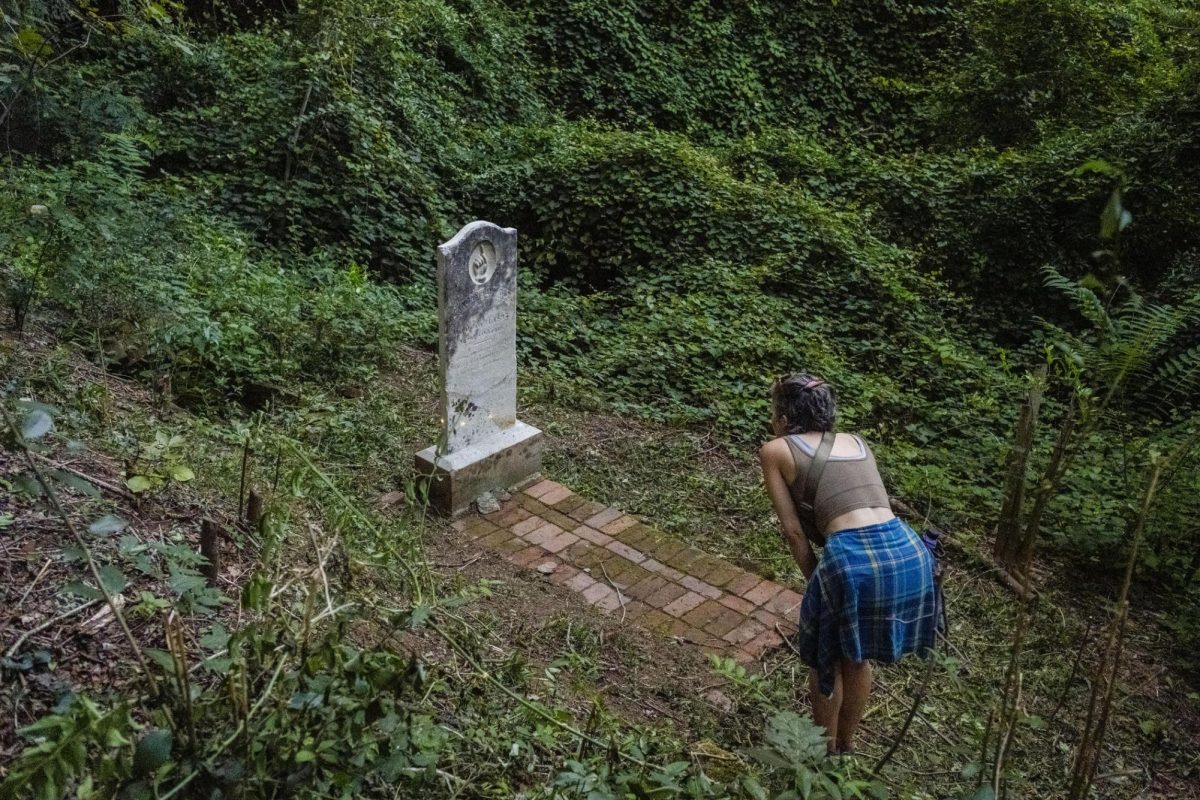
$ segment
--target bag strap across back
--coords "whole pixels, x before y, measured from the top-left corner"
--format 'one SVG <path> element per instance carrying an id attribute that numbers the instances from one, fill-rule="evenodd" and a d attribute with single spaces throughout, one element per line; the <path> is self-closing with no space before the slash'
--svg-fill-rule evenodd
<path id="1" fill-rule="evenodd" d="M 836 434 L 830 430 L 823 433 L 822 438 L 807 472 L 804 491 L 804 499 L 809 506 L 815 508 L 816 492 L 828 461 L 836 439 Z"/>

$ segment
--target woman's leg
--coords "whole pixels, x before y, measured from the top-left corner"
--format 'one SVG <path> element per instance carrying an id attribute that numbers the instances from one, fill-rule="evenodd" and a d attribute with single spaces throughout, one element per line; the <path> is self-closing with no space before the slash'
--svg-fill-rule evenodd
<path id="1" fill-rule="evenodd" d="M 835 744 L 837 740 L 839 729 L 839 715 L 843 700 L 843 683 L 840 669 L 835 672 L 835 681 L 832 697 L 826 697 L 820 693 L 818 675 L 815 669 L 810 668 L 809 681 L 809 688 L 814 722 L 824 728 L 829 739 L 830 752 L 836 752 Z"/>
<path id="2" fill-rule="evenodd" d="M 852 752 L 854 734 L 864 714 L 872 686 L 873 670 L 869 661 L 858 663 L 844 659 L 840 665 L 840 678 L 841 702 L 835 729 L 838 752 Z"/>

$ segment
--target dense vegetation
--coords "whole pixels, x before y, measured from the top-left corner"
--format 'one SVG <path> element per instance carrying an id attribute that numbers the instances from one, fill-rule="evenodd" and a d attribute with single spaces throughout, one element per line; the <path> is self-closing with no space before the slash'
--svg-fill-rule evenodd
<path id="1" fill-rule="evenodd" d="M 1038 533 L 1066 570 L 1118 571 L 1147 464 L 1195 435 L 1200 376 L 1200 65 L 1200 10 L 1190 3 L 1098 0 L 979 0 L 957 4 L 690 0 L 676 4 L 589 0 L 373 0 L 321 3 L 95 3 L 23 0 L 4 11 L 0 43 L 0 277 L 14 329 L 42 319 L 104 369 L 142 381 L 238 442 L 227 418 L 252 418 L 265 441 L 285 434 L 311 492 L 363 492 L 362 476 L 330 466 L 381 454 L 368 429 L 399 439 L 426 424 L 376 402 L 354 417 L 338 416 L 338 395 L 353 396 L 435 345 L 432 247 L 474 217 L 517 227 L 521 235 L 520 356 L 527 404 L 610 413 L 709 434 L 727 453 L 748 455 L 764 435 L 774 376 L 804 366 L 838 387 L 845 422 L 876 441 L 894 491 L 970 541 L 996 521 L 1016 410 L 1039 364 L 1051 366 L 1034 471 L 1044 468 L 1058 426 L 1079 412 L 1071 465 Z M 1164 481 L 1136 574 L 1164 605 L 1190 670 L 1200 638 L 1200 471 L 1191 455 Z M 387 721 L 392 751 L 361 754 L 391 782 L 413 774 L 441 787 L 431 765 L 445 732 L 421 713 Z M 334 673 L 360 691 L 359 672 L 403 669 L 389 650 L 350 653 L 336 628 L 314 650 L 310 674 L 284 674 L 290 692 L 322 692 Z M 332 529 L 383 563 L 377 525 L 326 505 L 316 500 Z M 582 758 L 559 781 L 580 796 L 635 779 Z M 377 708 L 348 693 L 346 711 L 314 723 L 366 741 Z M 722 797 L 705 779 L 659 775 L 666 796 Z M 258 775 L 277 776 L 307 746 L 301 741 L 258 756 Z M 428 613 L 416 576 L 391 563 L 389 578 L 407 591 L 420 627 Z M 760 554 L 773 547 L 761 499 L 753 501 L 759 523 L 740 547 Z M 312 770 L 313 797 L 370 789 Z M 272 633 L 246 634 L 254 669 L 267 669 Z M 212 484 L 235 486 L 233 457 L 213 458 Z M 411 562 L 421 562 L 413 519 L 396 532 Z M 366 474 L 381 489 L 408 466 L 394 463 Z M 385 681 L 377 687 L 413 705 L 413 685 Z M 551 737 L 541 744 L 551 760 L 571 750 Z M 638 743 L 631 751 L 646 759 L 668 745 Z M 464 754 L 485 746 L 483 733 L 458 744 Z M 28 379 L 9 388 L 27 397 L 40 385 Z M 507 782 L 494 776 L 488 796 L 506 796 Z"/>

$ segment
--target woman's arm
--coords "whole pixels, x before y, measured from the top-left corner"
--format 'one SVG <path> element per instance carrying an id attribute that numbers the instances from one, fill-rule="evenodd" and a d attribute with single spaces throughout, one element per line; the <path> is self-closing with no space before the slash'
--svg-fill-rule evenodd
<path id="1" fill-rule="evenodd" d="M 791 455 L 783 439 L 776 439 L 764 445 L 760 450 L 759 457 L 766 489 L 780 522 L 783 538 L 806 579 L 810 578 L 817 565 L 817 560 L 804 533 L 786 482 L 780 468 L 780 458 L 790 459 Z"/>

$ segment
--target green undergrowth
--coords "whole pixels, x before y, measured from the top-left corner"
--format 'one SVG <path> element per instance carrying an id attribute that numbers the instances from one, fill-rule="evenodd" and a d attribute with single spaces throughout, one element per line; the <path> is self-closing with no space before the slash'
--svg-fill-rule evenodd
<path id="1" fill-rule="evenodd" d="M 5 364 L 27 394 L 52 407 L 55 426 L 46 443 L 83 442 L 88 451 L 124 458 L 161 436 L 180 437 L 177 460 L 196 475 L 184 486 L 169 479 L 146 498 L 139 519 L 179 502 L 182 490 L 228 518 L 237 502 L 244 443 L 252 445 L 247 482 L 267 497 L 268 522 L 257 535 L 232 529 L 241 561 L 252 567 L 238 594 L 200 594 L 190 548 L 147 550 L 136 520 L 118 534 L 89 536 L 94 554 L 142 598 L 129 613 L 165 689 L 160 699 L 135 702 L 82 686 L 56 696 L 57 708 L 26 736 L 74 737 L 91 755 L 48 759 L 31 749 L 12 768 L 24 788 L 44 792 L 87 775 L 95 791 L 120 783 L 133 798 L 155 784 L 161 797 L 197 770 L 202 785 L 227 793 L 355 796 L 398 791 L 438 796 L 532 797 L 659 789 L 663 797 L 758 797 L 748 778 L 776 788 L 826 778 L 846 790 L 888 746 L 923 678 L 920 661 L 882 670 L 856 762 L 825 762 L 807 750 L 805 722 L 780 711 L 806 704 L 798 662 L 777 654 L 759 676 L 718 664 L 711 679 L 734 704 L 734 713 L 717 714 L 692 695 L 666 696 L 687 727 L 634 725 L 596 689 L 601 662 L 635 672 L 655 669 L 653 653 L 606 649 L 607 638 L 584 617 L 553 617 L 528 641 L 515 641 L 488 608 L 489 585 L 429 571 L 422 543 L 447 531 L 414 508 L 378 512 L 378 497 L 404 483 L 395 452 L 410 452 L 432 435 L 431 420 L 411 409 L 434 386 L 428 357 L 400 363 L 375 392 L 358 397 L 330 396 L 308 383 L 291 406 L 230 423 L 154 409 L 152 394 L 117 380 L 81 381 L 77 348 L 67 346 L 32 359 L 12 353 Z M 741 524 L 765 517 L 752 469 L 693 433 L 533 404 L 529 410 L 549 433 L 548 470 L 581 491 L 642 513 L 655 523 L 767 573 L 787 566 Z M 977 761 L 989 698 L 1004 669 L 1004 642 L 995 638 L 1015 613 L 1011 597 L 980 568 L 956 566 L 949 577 L 952 647 L 942 652 L 916 728 L 881 778 L 893 797 L 967 796 L 983 768 Z M 1073 597 L 1051 595 L 1036 615 L 1025 670 L 1028 695 L 1006 778 L 1014 792 L 1052 793 L 1064 778 L 1090 651 L 1086 645 L 1096 617 L 1070 611 Z M 1171 725 L 1174 706 L 1188 690 L 1169 677 L 1161 687 L 1165 701 L 1133 693 L 1113 722 L 1112 743 L 1119 764 L 1185 778 L 1196 766 L 1188 761 L 1188 729 Z M 170 649 L 153 632 L 168 607 L 186 611 L 194 633 L 181 656 L 193 672 L 190 711 L 181 706 Z M 109 502 L 57 484 L 80 523 L 112 515 L 137 520 Z M 230 690 L 244 691 L 251 732 L 229 744 L 239 718 Z M 1130 647 L 1139 653 L 1159 649 L 1159 633 L 1149 628 L 1134 632 Z M 193 522 L 177 521 L 161 536 L 169 544 L 189 541 Z M 5 667 L 37 675 L 54 666 L 33 661 Z M 1113 797 L 1137 790 L 1138 781 L 1119 777 Z M 620 460 L 639 465 L 634 470 L 613 470 Z M 324 552 L 324 577 L 313 570 Z M 47 784 L 52 763 L 60 782 Z"/>

